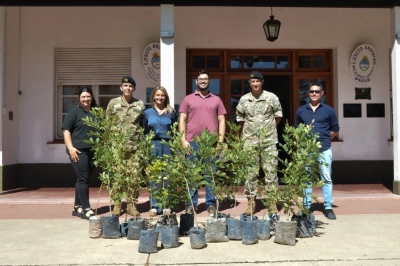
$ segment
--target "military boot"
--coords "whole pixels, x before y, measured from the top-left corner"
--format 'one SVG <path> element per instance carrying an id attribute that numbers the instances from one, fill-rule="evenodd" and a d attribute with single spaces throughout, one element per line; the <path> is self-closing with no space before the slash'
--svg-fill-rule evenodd
<path id="1" fill-rule="evenodd" d="M 248 216 L 252 216 L 254 214 L 255 210 L 255 196 L 249 196 L 247 197 L 248 201 L 248 205 L 247 208 L 244 213 L 244 214 Z"/>
<path id="2" fill-rule="evenodd" d="M 140 214 L 136 208 L 135 204 L 133 203 L 128 202 L 127 206 L 127 210 L 128 214 L 134 217 L 140 216 Z"/>
<path id="3" fill-rule="evenodd" d="M 120 216 L 121 214 L 121 203 L 114 203 L 114 207 L 112 213 L 110 213 L 114 216 Z"/>

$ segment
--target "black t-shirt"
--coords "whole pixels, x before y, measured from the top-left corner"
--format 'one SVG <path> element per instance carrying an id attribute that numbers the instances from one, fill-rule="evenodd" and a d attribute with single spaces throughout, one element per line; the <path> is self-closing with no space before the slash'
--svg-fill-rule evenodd
<path id="1" fill-rule="evenodd" d="M 88 126 L 84 123 L 82 119 L 88 116 L 95 117 L 92 113 L 86 111 L 82 108 L 78 106 L 75 106 L 68 112 L 64 119 L 62 129 L 68 130 L 71 134 L 73 146 L 77 149 L 90 149 L 94 145 L 87 143 L 83 141 L 89 139 L 88 133 L 91 131 L 96 131 L 96 129 Z"/>

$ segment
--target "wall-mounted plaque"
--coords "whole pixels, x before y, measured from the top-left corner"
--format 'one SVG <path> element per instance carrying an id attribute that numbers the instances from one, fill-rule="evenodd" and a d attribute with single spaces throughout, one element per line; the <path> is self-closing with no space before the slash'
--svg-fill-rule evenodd
<path id="1" fill-rule="evenodd" d="M 367 117 L 385 117 L 385 107 L 384 103 L 377 103 L 373 104 L 367 104 Z"/>
<path id="2" fill-rule="evenodd" d="M 358 117 L 362 117 L 362 113 L 361 104 L 343 104 L 343 113 L 345 118 L 351 118 Z"/>
<path id="3" fill-rule="evenodd" d="M 371 88 L 355 88 L 355 98 L 356 100 L 361 99 L 366 99 L 371 100 Z"/>

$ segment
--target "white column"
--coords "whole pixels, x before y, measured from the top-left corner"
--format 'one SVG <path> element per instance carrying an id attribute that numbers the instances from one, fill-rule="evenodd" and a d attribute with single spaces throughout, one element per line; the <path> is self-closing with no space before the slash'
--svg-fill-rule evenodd
<path id="1" fill-rule="evenodd" d="M 400 34 L 400 7 L 394 7 L 392 10 L 392 30 L 393 38 L 392 36 L 393 44 L 391 57 L 392 67 L 392 94 L 393 116 L 393 140 L 394 162 L 394 173 L 393 192 L 400 195 L 400 178 L 399 174 L 400 170 L 400 151 L 399 140 L 400 110 L 399 106 L 400 102 L 400 45 L 400 39 L 396 39 L 396 34 Z"/>
<path id="2" fill-rule="evenodd" d="M 160 5 L 161 8 L 160 46 L 161 66 L 160 74 L 161 78 L 160 85 L 165 87 L 168 92 L 171 106 L 174 107 L 174 100 L 175 90 L 174 83 L 175 85 L 174 74 L 174 11 L 174 5 L 164 4 Z"/>

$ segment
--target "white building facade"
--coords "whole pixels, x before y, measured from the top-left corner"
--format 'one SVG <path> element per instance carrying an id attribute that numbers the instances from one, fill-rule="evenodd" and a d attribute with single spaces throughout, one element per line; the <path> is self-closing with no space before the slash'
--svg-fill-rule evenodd
<path id="1" fill-rule="evenodd" d="M 72 95 L 68 95 L 68 86 L 81 85 L 92 85 L 101 102 L 118 94 L 121 75 L 131 75 L 137 83 L 136 97 L 146 102 L 146 90 L 158 85 L 146 76 L 143 65 L 143 51 L 149 43 L 160 43 L 161 63 L 161 85 L 167 87 L 175 104 L 180 104 L 189 90 L 191 73 L 189 56 L 191 51 L 221 51 L 223 55 L 232 50 L 264 53 L 282 51 L 289 53 L 289 65 L 297 66 L 296 51 L 309 50 L 325 50 L 331 57 L 329 74 L 330 102 L 337 112 L 340 125 L 339 140 L 332 143 L 334 157 L 333 168 L 333 179 L 342 182 L 383 182 L 394 180 L 394 192 L 399 193 L 397 164 L 398 142 L 397 90 L 400 76 L 399 42 L 396 38 L 396 32 L 400 32 L 400 7 L 386 8 L 318 8 L 274 7 L 273 14 L 282 24 L 278 40 L 274 42 L 267 42 L 262 27 L 270 14 L 270 7 L 193 7 L 162 5 L 161 6 L 109 7 L 0 7 L 0 83 L 2 106 L 2 114 L 0 122 L 0 163 L 2 167 L 1 190 L 24 186 L 61 186 L 74 184 L 74 175 L 60 135 L 60 123 L 65 107 L 70 106 Z M 350 59 L 355 48 L 362 44 L 372 45 L 378 62 L 369 82 L 362 84 L 356 82 L 350 70 Z M 219 90 L 230 90 L 230 72 L 224 69 L 220 70 L 223 84 Z M 101 59 L 95 61 L 104 54 L 109 54 L 109 76 L 101 72 Z M 298 72 L 288 69 L 291 91 L 297 91 Z M 356 99 L 355 88 L 370 89 L 369 97 Z M 287 111 L 293 119 L 296 105 L 290 102 Z M 174 34 L 164 38 L 160 37 L 162 33 Z M 251 72 L 251 66 L 240 73 Z"/>

